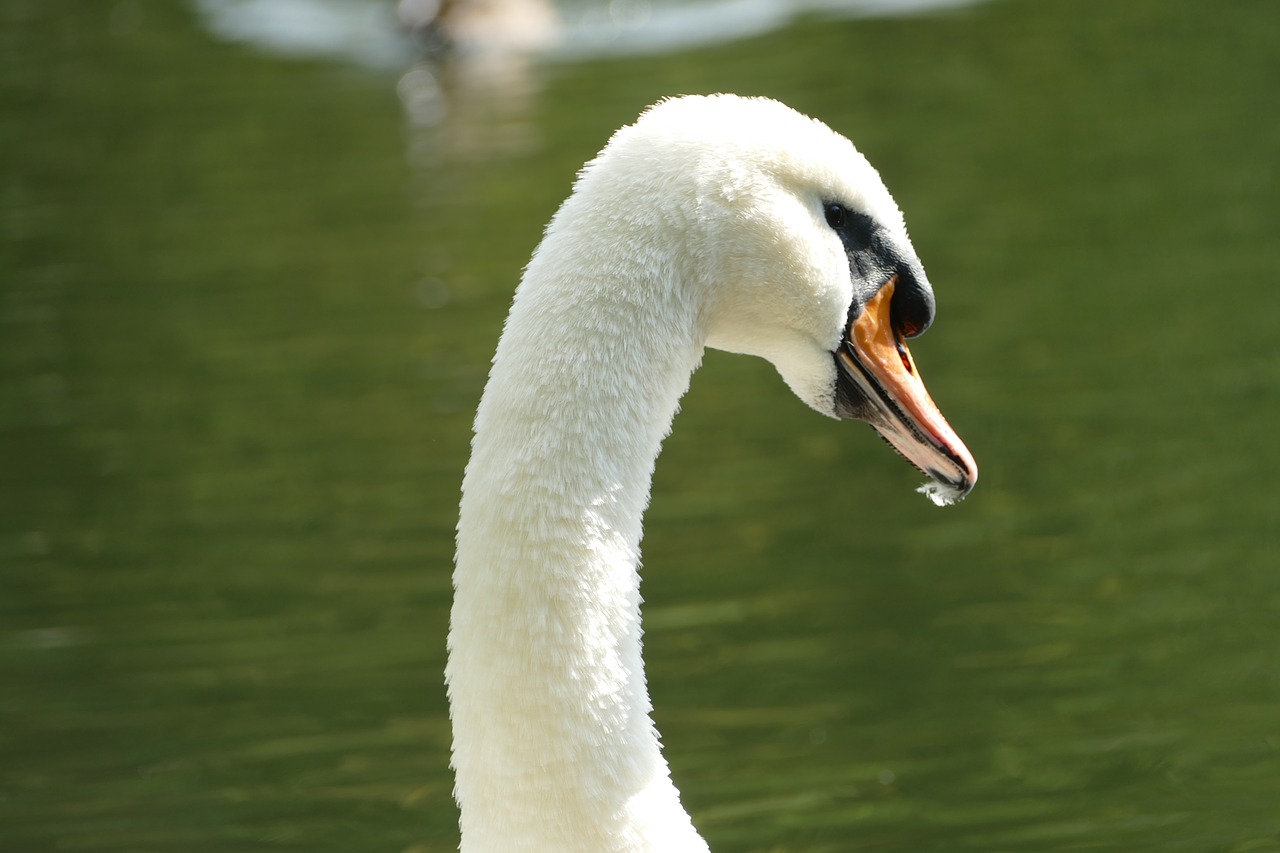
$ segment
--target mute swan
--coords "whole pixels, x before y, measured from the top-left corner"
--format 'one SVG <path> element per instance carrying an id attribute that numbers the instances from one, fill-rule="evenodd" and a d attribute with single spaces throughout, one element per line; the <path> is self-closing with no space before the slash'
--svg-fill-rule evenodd
<path id="1" fill-rule="evenodd" d="M 560 20 L 554 3 L 549 0 L 398 0 L 396 16 L 401 25 L 435 53 L 446 53 L 457 50 L 467 53 L 529 53 L 551 49 L 560 38 Z"/>
<path id="2" fill-rule="evenodd" d="M 708 850 L 679 801 L 652 722 L 641 653 L 639 542 L 655 459 L 705 346 L 769 359 L 799 398 L 826 416 L 864 419 L 932 481 L 923 488 L 938 504 L 961 499 L 977 480 L 976 462 L 929 398 L 903 342 L 931 324 L 935 301 L 897 207 L 876 172 L 844 137 L 772 100 L 721 95 L 664 100 L 618 132 L 578 176 L 573 193 L 554 216 L 516 292 L 479 408 L 461 502 L 447 677 L 454 736 L 452 757 L 466 853 L 683 853 Z"/>

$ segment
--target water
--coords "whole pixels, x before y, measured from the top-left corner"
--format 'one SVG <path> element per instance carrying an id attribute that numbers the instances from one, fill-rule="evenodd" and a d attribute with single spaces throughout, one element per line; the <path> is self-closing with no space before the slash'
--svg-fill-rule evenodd
<path id="1" fill-rule="evenodd" d="M 190 8 L 150 2 L 0 3 L 0 164 L 0 849 L 17 851 L 448 850 L 456 844 L 442 670 L 455 504 L 473 410 L 518 271 L 579 167 L 615 128 L 662 94 L 723 89 L 776 96 L 853 136 L 896 192 L 940 298 L 939 322 L 913 349 L 934 395 L 979 460 L 983 479 L 965 504 L 941 511 L 913 492 L 918 477 L 859 425 L 827 422 L 796 402 L 766 364 L 712 352 L 696 377 L 659 466 L 645 540 L 646 649 L 658 720 L 683 798 L 716 851 L 1260 851 L 1280 849 L 1280 574 L 1274 486 L 1280 377 L 1276 165 L 1280 18 L 1270 2 L 997 2 L 921 17 L 833 20 L 811 14 L 755 39 L 632 58 L 426 71 L 431 80 L 326 58 L 288 59 L 211 37 Z M 440 89 L 440 110 L 414 113 L 415 80 Z"/>

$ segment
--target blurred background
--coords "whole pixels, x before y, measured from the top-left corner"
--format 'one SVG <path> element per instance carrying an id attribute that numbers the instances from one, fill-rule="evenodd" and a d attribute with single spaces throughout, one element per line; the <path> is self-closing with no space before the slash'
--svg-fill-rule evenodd
<path id="1" fill-rule="evenodd" d="M 646 652 L 658 723 L 683 800 L 715 851 L 1280 851 L 1280 527 L 1277 523 L 1280 223 L 1280 8 L 1271 0 L 565 1 L 562 5 L 298 0 L 0 0 L 0 849 L 7 851 L 444 851 L 457 848 L 443 666 L 456 504 L 473 412 L 518 274 L 581 164 L 646 105 L 668 94 L 728 91 L 777 97 L 854 139 L 897 195 L 939 298 L 939 322 L 912 348 L 933 394 L 980 463 L 982 481 L 964 504 L 941 511 L 912 491 L 920 478 L 860 424 L 828 422 L 797 402 L 767 363 L 711 352 L 695 378 L 658 467 L 645 541 Z"/>

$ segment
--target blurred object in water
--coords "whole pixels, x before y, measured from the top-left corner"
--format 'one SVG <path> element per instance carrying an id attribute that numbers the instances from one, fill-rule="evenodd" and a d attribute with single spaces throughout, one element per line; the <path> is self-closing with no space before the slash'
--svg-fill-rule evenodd
<path id="1" fill-rule="evenodd" d="M 278 55 L 311 57 L 328 56 L 376 68 L 404 68 L 416 55 L 543 54 L 564 61 L 608 56 L 665 53 L 756 36 L 784 27 L 800 15 L 814 14 L 835 18 L 906 16 L 976 5 L 982 0 L 610 0 L 420 0 L 235 0 L 191 0 L 210 32 L 225 40 L 249 44 Z"/>
<path id="2" fill-rule="evenodd" d="M 546 51 L 555 45 L 561 37 L 560 17 L 550 0 L 400 0 L 396 9 L 396 19 L 431 55 L 459 52 L 470 54 L 479 53 L 522 53 Z"/>
<path id="3" fill-rule="evenodd" d="M 410 40 L 396 27 L 388 5 L 362 0 L 193 0 L 208 30 L 223 40 L 249 44 L 272 53 L 296 57 L 335 57 L 377 69 L 403 67 L 413 55 Z"/>

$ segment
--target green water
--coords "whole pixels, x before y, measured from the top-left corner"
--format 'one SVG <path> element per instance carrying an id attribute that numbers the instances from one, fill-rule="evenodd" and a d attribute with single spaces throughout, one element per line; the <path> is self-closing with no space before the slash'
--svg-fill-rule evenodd
<path id="1" fill-rule="evenodd" d="M 664 93 L 724 90 L 773 95 L 849 134 L 879 167 L 901 203 L 940 300 L 939 322 L 913 349 L 932 393 L 979 460 L 983 478 L 964 505 L 940 511 L 912 491 L 919 478 L 861 425 L 822 420 L 794 400 L 767 364 L 711 352 L 696 377 L 659 466 L 645 540 L 646 653 L 658 721 L 683 798 L 715 851 L 1280 851 L 1280 525 L 1276 522 L 1280 408 L 1280 109 L 1280 8 L 1271 0 L 1021 0 L 921 18 L 829 22 L 813 18 L 756 40 L 672 55 L 539 67 L 502 85 L 457 74 L 451 119 L 432 131 L 407 127 L 391 73 L 276 58 L 209 39 L 184 5 L 2 0 L 0 21 L 0 851 L 445 851 L 457 846 L 442 673 L 455 507 L 472 413 L 518 272 L 578 168 L 617 127 Z"/>

